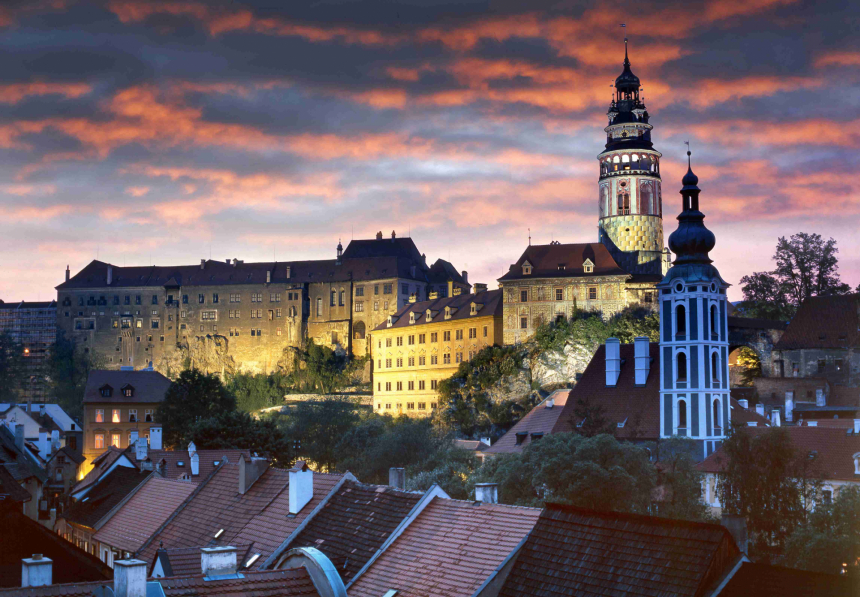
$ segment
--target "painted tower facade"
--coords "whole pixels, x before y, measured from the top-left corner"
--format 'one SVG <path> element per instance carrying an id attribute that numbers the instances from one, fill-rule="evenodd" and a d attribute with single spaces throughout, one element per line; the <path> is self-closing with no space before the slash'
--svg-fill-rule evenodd
<path id="1" fill-rule="evenodd" d="M 660 162 L 661 154 L 653 148 L 649 115 L 642 97 L 639 77 L 632 73 L 625 40 L 624 72 L 615 80 L 615 91 L 608 113 L 607 139 L 605 149 L 598 157 L 600 164 L 599 193 L 599 239 L 608 249 L 618 264 L 631 274 L 647 274 L 661 276 L 665 274 L 668 264 L 664 256 Z"/>
<path id="2" fill-rule="evenodd" d="M 689 167 L 681 191 L 683 202 L 678 229 L 669 236 L 669 247 L 675 255 L 673 266 L 658 285 L 661 323 L 660 356 L 661 437 L 682 436 L 700 441 L 703 458 L 713 452 L 725 438 L 730 421 L 728 353 L 727 302 L 726 291 L 729 285 L 723 280 L 708 255 L 715 245 L 715 235 L 704 226 L 704 215 L 699 209 L 699 194 L 698 179 Z"/>

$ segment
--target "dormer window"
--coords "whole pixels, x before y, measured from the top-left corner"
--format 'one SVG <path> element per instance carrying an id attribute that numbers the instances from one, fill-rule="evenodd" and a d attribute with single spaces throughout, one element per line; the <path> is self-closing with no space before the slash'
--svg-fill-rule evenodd
<path id="1" fill-rule="evenodd" d="M 394 324 L 396 320 L 396 319 L 393 315 L 389 315 L 387 323 L 387 327 L 392 327 Z"/>
<path id="2" fill-rule="evenodd" d="M 475 315 L 480 311 L 484 304 L 480 304 L 473 302 L 470 305 L 470 315 Z"/>
<path id="3" fill-rule="evenodd" d="M 557 269 L 560 271 L 564 271 L 566 268 L 565 264 L 561 263 L 557 265 Z"/>
<path id="4" fill-rule="evenodd" d="M 432 311 L 429 309 L 427 309 L 426 314 L 426 321 L 428 322 L 432 321 L 432 316 L 433 318 Z"/>
<path id="5" fill-rule="evenodd" d="M 450 306 L 446 306 L 445 309 L 444 319 L 450 319 L 452 315 L 452 310 Z"/>
<path id="6" fill-rule="evenodd" d="M 409 322 L 410 324 L 414 324 L 416 321 L 416 313 L 414 312 L 410 312 L 410 317 Z"/>
<path id="7" fill-rule="evenodd" d="M 122 395 L 125 397 L 133 397 L 134 395 L 134 389 L 131 385 L 127 385 L 122 388 Z"/>
<path id="8" fill-rule="evenodd" d="M 112 395 L 112 387 L 107 385 L 100 388 L 100 395 L 103 397 L 111 397 Z"/>
<path id="9" fill-rule="evenodd" d="M 528 432 L 518 432 L 515 434 L 516 440 L 516 445 L 522 445 L 525 440 L 528 436 Z"/>
<path id="10" fill-rule="evenodd" d="M 530 275 L 532 272 L 532 265 L 527 261 L 525 261 L 522 266 L 523 274 L 524 275 Z"/>
<path id="11" fill-rule="evenodd" d="M 584 273 L 593 273 L 594 269 L 594 264 L 590 259 L 586 259 L 583 263 L 583 269 Z"/>

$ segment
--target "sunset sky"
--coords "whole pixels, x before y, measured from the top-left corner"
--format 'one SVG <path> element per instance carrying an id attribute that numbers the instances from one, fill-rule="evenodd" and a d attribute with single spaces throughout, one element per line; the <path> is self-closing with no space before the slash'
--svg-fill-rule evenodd
<path id="1" fill-rule="evenodd" d="M 686 140 L 691 140 L 707 224 L 716 234 L 715 262 L 738 300 L 741 275 L 769 268 L 777 237 L 805 230 L 837 239 L 843 282 L 860 283 L 860 182 L 860 9 L 853 1 L 719 0 L 704 3 L 651 1 L 585 2 L 396 0 L 110 1 L 30 0 L 0 4 L 2 59 L 0 73 L 0 296 L 4 301 L 53 299 L 67 263 L 75 273 L 95 257 L 120 265 L 175 264 L 236 257 L 249 261 L 333 258 L 338 239 L 371 238 L 378 230 L 411 236 L 432 263 L 439 256 L 470 272 L 470 281 L 495 283 L 526 247 L 530 227 L 533 243 L 597 241 L 597 154 L 603 149 L 610 85 L 621 70 L 624 34 L 629 37 L 633 70 L 642 80 L 656 147 L 661 152 L 666 236 L 675 229 Z"/>

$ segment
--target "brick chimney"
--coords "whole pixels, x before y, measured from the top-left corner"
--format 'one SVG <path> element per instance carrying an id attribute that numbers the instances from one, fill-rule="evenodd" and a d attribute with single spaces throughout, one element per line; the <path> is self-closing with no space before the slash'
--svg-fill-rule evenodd
<path id="1" fill-rule="evenodd" d="M 487 284 L 483 283 L 475 283 L 473 286 L 473 290 L 477 295 L 477 293 L 486 292 L 487 290 Z"/>
<path id="2" fill-rule="evenodd" d="M 453 295 L 453 280 L 449 279 L 447 283 L 447 297 L 452 297 Z"/>
<path id="3" fill-rule="evenodd" d="M 468 284 L 468 272 L 465 270 L 464 269 L 461 273 L 462 279 L 463 277 L 464 282 Z"/>
<path id="4" fill-rule="evenodd" d="M 635 371 L 635 386 L 644 386 L 647 382 L 648 377 L 650 370 L 650 340 L 646 337 L 637 337 L 634 339 Z"/>
<path id="5" fill-rule="evenodd" d="M 43 556 L 42 554 L 34 554 L 31 558 L 22 559 L 21 587 L 34 587 L 52 585 L 52 560 Z"/>
<path id="6" fill-rule="evenodd" d="M 190 460 L 191 476 L 199 476 L 199 456 L 196 451 L 190 456 Z"/>
<path id="7" fill-rule="evenodd" d="M 201 548 L 201 569 L 203 576 L 210 579 L 237 574 L 237 557 L 236 548 L 231 546 L 224 546 L 222 547 L 213 547 Z"/>
<path id="8" fill-rule="evenodd" d="M 396 489 L 404 490 L 406 482 L 405 468 L 393 467 L 389 469 L 389 486 L 390 486 Z"/>
<path id="9" fill-rule="evenodd" d="M 289 504 L 290 514 L 294 515 L 301 511 L 313 497 L 313 472 L 310 470 L 305 462 L 300 460 L 296 462 L 294 467 L 289 472 Z"/>
<path id="10" fill-rule="evenodd" d="M 743 516 L 723 514 L 721 517 L 721 525 L 725 527 L 732 536 L 741 552 L 746 555 L 748 550 L 748 534 L 746 520 Z"/>
<path id="11" fill-rule="evenodd" d="M 271 271 L 267 271 L 266 274 L 266 282 L 267 284 L 271 283 L 271 279 L 272 273 Z"/>
<path id="12" fill-rule="evenodd" d="M 114 562 L 114 593 L 115 597 L 146 597 L 147 562 L 135 559 L 129 559 L 127 560 L 118 560 Z"/>
<path id="13" fill-rule="evenodd" d="M 492 504 L 498 504 L 499 488 L 498 483 L 476 483 L 475 488 L 475 499 L 481 503 Z"/>
<path id="14" fill-rule="evenodd" d="M 605 345 L 606 375 L 606 386 L 611 387 L 616 386 L 620 373 L 620 341 L 616 338 L 608 338 Z"/>

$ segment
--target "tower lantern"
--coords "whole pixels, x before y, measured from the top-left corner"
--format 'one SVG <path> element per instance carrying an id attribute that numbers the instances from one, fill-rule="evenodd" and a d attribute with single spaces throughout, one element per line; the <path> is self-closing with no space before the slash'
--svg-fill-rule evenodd
<path id="1" fill-rule="evenodd" d="M 625 38 L 625 54 L 622 73 L 615 79 L 615 89 L 608 113 L 609 122 L 605 130 L 607 136 L 605 149 L 598 157 L 600 165 L 599 192 L 599 239 L 608 249 L 618 264 L 632 275 L 664 275 L 667 265 L 663 259 L 662 205 L 660 167 L 661 154 L 653 149 L 648 113 L 641 95 L 641 81 L 632 71 Z"/>

